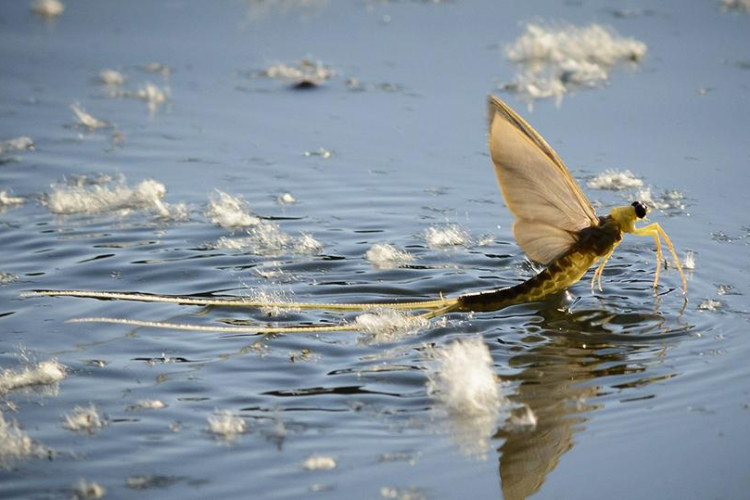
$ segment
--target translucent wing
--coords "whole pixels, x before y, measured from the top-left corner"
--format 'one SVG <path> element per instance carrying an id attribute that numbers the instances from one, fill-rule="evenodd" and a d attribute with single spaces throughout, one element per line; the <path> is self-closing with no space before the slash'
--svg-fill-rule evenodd
<path id="1" fill-rule="evenodd" d="M 578 232 L 590 226 L 598 225 L 598 218 L 593 208 L 558 156 L 534 129 L 503 102 L 494 96 L 489 96 L 489 148 L 503 196 L 510 211 L 517 219 L 514 225 L 514 235 L 524 252 L 532 259 L 543 264 L 548 264 L 571 248 L 576 241 Z"/>

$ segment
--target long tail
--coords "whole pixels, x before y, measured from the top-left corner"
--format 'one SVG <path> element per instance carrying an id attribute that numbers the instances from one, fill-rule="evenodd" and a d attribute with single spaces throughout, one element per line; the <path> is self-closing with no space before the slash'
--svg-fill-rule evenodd
<path id="1" fill-rule="evenodd" d="M 138 293 L 134 292 L 118 292 L 71 290 L 38 290 L 21 293 L 21 297 L 40 296 L 57 296 L 145 302 L 168 303 L 183 305 L 255 308 L 274 307 L 296 309 L 342 311 L 361 311 L 379 308 L 402 310 L 432 310 L 442 308 L 456 303 L 457 299 L 442 298 L 433 300 L 386 303 L 321 303 L 257 301 L 241 298 L 201 298 Z"/>
<path id="2" fill-rule="evenodd" d="M 295 309 L 342 311 L 364 311 L 378 309 L 386 309 L 406 311 L 426 310 L 427 312 L 414 316 L 414 320 L 426 320 L 456 310 L 460 301 L 455 298 L 442 298 L 434 300 L 385 303 L 302 303 L 257 301 L 245 299 L 215 298 L 202 298 L 135 293 L 75 290 L 38 290 L 21 293 L 21 297 L 38 296 L 57 296 L 145 302 L 167 303 L 183 305 L 255 308 L 273 307 Z M 123 324 L 129 326 L 191 331 L 258 334 L 291 333 L 315 333 L 360 330 L 361 326 L 356 322 L 348 322 L 336 325 L 290 325 L 270 326 L 263 324 L 243 326 L 216 326 L 141 320 L 124 318 L 100 317 L 70 319 L 70 322 L 89 322 Z"/>

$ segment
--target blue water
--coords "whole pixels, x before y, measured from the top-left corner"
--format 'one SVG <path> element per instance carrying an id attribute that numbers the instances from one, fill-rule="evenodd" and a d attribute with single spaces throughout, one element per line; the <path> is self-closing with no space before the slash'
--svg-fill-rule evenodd
<path id="1" fill-rule="evenodd" d="M 0 366 L 8 370 L 54 358 L 68 368 L 67 377 L 52 390 L 16 390 L 0 396 L 0 409 L 35 441 L 52 450 L 47 458 L 1 461 L 0 492 L 7 498 L 67 498 L 79 478 L 105 486 L 108 498 L 467 498 L 747 498 L 750 491 L 750 369 L 748 365 L 748 214 L 750 102 L 750 14 L 722 10 L 718 1 L 618 5 L 613 2 L 214 2 L 113 2 L 69 0 L 62 16 L 50 22 L 32 14 L 26 2 L 5 2 L 0 10 L 0 140 L 29 135 L 36 149 L 2 154 L 0 187 L 29 201 L 0 211 L 0 270 L 18 278 L 0 286 Z M 615 70 L 606 88 L 571 93 L 557 106 L 550 100 L 536 102 L 532 111 L 512 94 L 500 94 L 546 137 L 581 183 L 608 168 L 631 169 L 657 194 L 669 189 L 683 193 L 685 208 L 651 214 L 667 231 L 681 256 L 694 251 L 696 268 L 688 273 L 687 305 L 674 269 L 664 272 L 658 299 L 651 292 L 655 260 L 653 240 L 627 237 L 604 272 L 604 292 L 591 293 L 586 279 L 558 297 L 493 313 L 457 316 L 393 343 L 367 344 L 356 332 L 265 337 L 147 329 L 118 325 L 66 323 L 71 317 L 106 316 L 211 324 L 227 319 L 269 319 L 254 311 L 62 298 L 20 298 L 25 290 L 78 288 L 183 295 L 247 295 L 258 289 L 304 301 L 416 300 L 510 285 L 534 274 L 511 235 L 511 216 L 501 200 L 486 147 L 485 99 L 516 73 L 501 49 L 522 34 L 524 23 L 542 20 L 580 25 L 598 22 L 649 45 L 648 55 L 636 70 Z M 483 438 L 490 444 L 478 453 L 466 454 L 459 427 L 426 392 L 426 349 L 479 335 L 489 347 L 502 391 L 516 406 L 527 405 L 538 417 L 537 429 L 511 433 L 505 409 Z M 130 187 L 149 177 L 167 186 L 166 203 L 187 203 L 189 220 L 163 219 L 146 210 L 73 216 L 52 215 L 43 202 L 53 183 L 100 174 L 123 175 Z M 216 189 L 244 198 L 256 215 L 273 218 L 288 235 L 310 234 L 324 246 L 319 253 L 262 255 L 210 247 L 229 232 L 206 219 L 206 204 Z M 295 92 L 287 83 L 250 76 L 277 62 L 294 63 L 305 57 L 331 65 L 338 74 L 319 88 Z M 110 98 L 95 77 L 106 67 L 126 73 L 131 91 L 148 82 L 169 90 L 169 100 L 153 111 L 135 98 Z M 363 256 L 377 242 L 409 250 L 417 259 L 406 267 L 379 271 Z M 98 433 L 72 432 L 63 426 L 65 415 L 92 402 L 109 421 Z M 207 418 L 228 409 L 246 420 L 249 432 L 230 442 L 209 433 Z M 474 242 L 444 250 L 425 243 L 426 228 L 458 223 Z M 76 127 L 69 105 L 76 103 L 114 127 L 92 131 Z M 635 194 L 583 189 L 603 212 Z M 272 322 L 338 322 L 338 314 L 295 311 Z M 308 471 L 301 464 L 314 453 L 335 458 L 336 469 Z M 165 402 L 165 409 L 133 412 L 128 407 L 146 398 Z M 141 69 L 154 61 L 170 67 L 168 77 Z M 147 475 L 147 488 L 134 489 L 127 479 Z M 298 203 L 279 206 L 277 196 L 292 192 Z M 366 89 L 352 92 L 344 82 L 357 77 Z M 258 270 L 284 270 L 281 278 L 265 279 Z M 331 158 L 303 154 L 323 147 Z M 614 16 L 614 8 L 635 11 L 634 16 Z M 707 298 L 720 302 L 716 310 L 705 310 Z"/>

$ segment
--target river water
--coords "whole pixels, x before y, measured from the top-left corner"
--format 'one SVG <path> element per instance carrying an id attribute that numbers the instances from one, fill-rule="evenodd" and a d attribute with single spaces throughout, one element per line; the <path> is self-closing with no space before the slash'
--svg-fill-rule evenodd
<path id="1" fill-rule="evenodd" d="M 718 2 L 518 2 L 338 1 L 114 2 L 69 0 L 60 15 L 40 15 L 26 2 L 5 2 L 0 9 L 0 350 L 0 489 L 4 498 L 429 498 L 747 498 L 750 491 L 749 239 L 750 13 Z M 215 308 L 57 297 L 21 297 L 22 292 L 40 289 L 83 289 L 199 296 L 236 296 L 264 301 L 353 302 L 427 299 L 511 285 L 536 273 L 511 236 L 512 219 L 499 194 L 486 144 L 485 101 L 490 92 L 499 95 L 529 120 L 558 152 L 600 213 L 640 197 L 655 207 L 649 218 L 665 227 L 687 269 L 687 303 L 673 265 L 666 266 L 656 298 L 651 289 L 656 263 L 653 239 L 627 236 L 604 271 L 603 291 L 591 292 L 587 277 L 564 294 L 492 313 L 458 314 L 398 329 L 404 317 L 374 316 L 370 330 L 269 336 L 152 329 L 116 324 L 66 322 L 73 318 L 101 316 L 217 326 L 259 321 L 283 324 L 337 324 L 356 315 L 301 310 Z"/>

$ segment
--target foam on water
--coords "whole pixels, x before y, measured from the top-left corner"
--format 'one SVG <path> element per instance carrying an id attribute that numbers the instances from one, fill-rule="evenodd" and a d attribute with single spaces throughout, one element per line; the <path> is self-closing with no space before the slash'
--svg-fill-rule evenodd
<path id="1" fill-rule="evenodd" d="M 45 202 L 51 213 L 61 215 L 84 214 L 93 214 L 119 211 L 125 214 L 135 210 L 153 212 L 162 217 L 167 217 L 180 220 L 186 217 L 187 208 L 182 203 L 171 207 L 163 201 L 167 188 L 161 183 L 152 179 L 145 179 L 132 188 L 127 185 L 124 178 L 114 179 L 104 176 L 98 179 L 82 176 L 65 183 L 60 183 L 52 186 L 52 190 L 47 196 Z"/>
<path id="2" fill-rule="evenodd" d="M 247 422 L 232 411 L 227 410 L 216 413 L 208 418 L 208 430 L 217 437 L 229 441 L 234 440 L 247 431 Z"/>
<path id="3" fill-rule="evenodd" d="M 645 57 L 647 46 L 643 43 L 632 38 L 622 38 L 611 29 L 597 24 L 593 24 L 583 27 L 571 25 L 556 27 L 530 23 L 526 25 L 525 33 L 513 43 L 505 48 L 505 55 L 511 61 L 519 65 L 520 70 L 513 81 L 502 88 L 516 92 L 530 103 L 537 99 L 548 98 L 555 98 L 559 101 L 564 93 L 570 90 L 602 87 L 608 80 L 611 70 L 617 66 L 626 63 L 637 63 Z"/>
<path id="4" fill-rule="evenodd" d="M 22 197 L 18 197 L 10 195 L 7 191 L 3 190 L 4 191 L 0 191 L 0 207 L 23 204 L 27 200 Z"/>
<path id="5" fill-rule="evenodd" d="M 428 246 L 433 249 L 442 248 L 453 246 L 468 245 L 470 242 L 470 234 L 458 225 L 453 224 L 442 226 L 430 226 L 425 232 L 425 239 Z"/>
<path id="6" fill-rule="evenodd" d="M 96 129 L 109 127 L 109 123 L 95 118 L 91 115 L 83 108 L 78 104 L 76 102 L 69 107 L 73 111 L 77 124 L 86 128 L 91 131 Z"/>
<path id="7" fill-rule="evenodd" d="M 6 420 L 4 414 L 0 411 L 0 468 L 10 468 L 16 461 L 31 458 L 39 458 L 48 456 L 51 450 L 36 442 L 19 427 L 18 423 L 14 420 Z"/>
<path id="8" fill-rule="evenodd" d="M 602 173 L 587 181 L 587 187 L 592 189 L 613 190 L 617 191 L 634 188 L 638 188 L 643 186 L 643 181 L 629 170 L 622 171 L 622 172 L 612 169 L 607 169 Z"/>
<path id="9" fill-rule="evenodd" d="M 323 248 L 323 244 L 317 240 L 311 235 L 306 233 L 302 233 L 299 237 L 295 239 L 294 245 L 294 249 L 296 253 L 301 254 L 316 254 L 320 252 Z"/>
<path id="10" fill-rule="evenodd" d="M 425 329 L 429 326 L 429 320 L 417 316 L 411 315 L 406 312 L 390 309 L 381 309 L 369 313 L 365 313 L 356 317 L 355 322 L 357 329 L 363 333 L 360 336 L 359 341 L 366 344 L 373 344 L 386 343 L 398 341 L 408 336 L 413 335 Z"/>
<path id="11" fill-rule="evenodd" d="M 64 380 L 67 374 L 66 367 L 55 360 L 50 360 L 16 370 L 8 369 L 0 372 L 0 395 L 4 394 L 17 389 L 37 386 L 52 385 L 56 384 Z"/>
<path id="12" fill-rule="evenodd" d="M 2 141 L 0 141 L 0 154 L 4 154 L 10 152 L 30 150 L 34 150 L 34 142 L 30 137 L 24 136 L 14 138 Z"/>
<path id="13" fill-rule="evenodd" d="M 389 244 L 375 244 L 365 254 L 366 259 L 373 264 L 376 269 L 388 269 L 401 267 L 413 261 L 415 257 L 405 251 L 400 250 Z"/>
<path id="14" fill-rule="evenodd" d="M 206 215 L 212 222 L 228 230 L 233 230 L 254 225 L 259 224 L 260 218 L 251 215 L 249 205 L 240 197 L 235 197 L 223 191 L 217 190 L 211 196 Z"/>
<path id="15" fill-rule="evenodd" d="M 65 8 L 64 4 L 59 0 L 35 0 L 32 5 L 32 11 L 38 15 L 50 19 L 58 17 L 64 12 Z"/>
<path id="16" fill-rule="evenodd" d="M 337 465 L 336 460 L 329 456 L 326 456 L 313 454 L 306 459 L 303 463 L 303 468 L 308 471 L 325 470 L 330 470 L 335 469 Z"/>
<path id="17" fill-rule="evenodd" d="M 73 486 L 71 493 L 71 500 L 98 500 L 103 498 L 106 494 L 106 488 L 93 481 L 88 481 L 81 479 Z"/>
<path id="18" fill-rule="evenodd" d="M 98 411 L 94 404 L 92 404 L 87 407 L 83 407 L 77 406 L 73 409 L 73 413 L 65 415 L 64 427 L 72 431 L 94 433 L 103 428 L 106 424 L 106 420 Z"/>
<path id="19" fill-rule="evenodd" d="M 295 311 L 293 298 L 281 291 L 269 291 L 261 289 L 255 289 L 246 297 L 248 301 L 258 303 L 262 312 L 267 315 L 272 317 L 276 317 L 286 312 Z"/>

